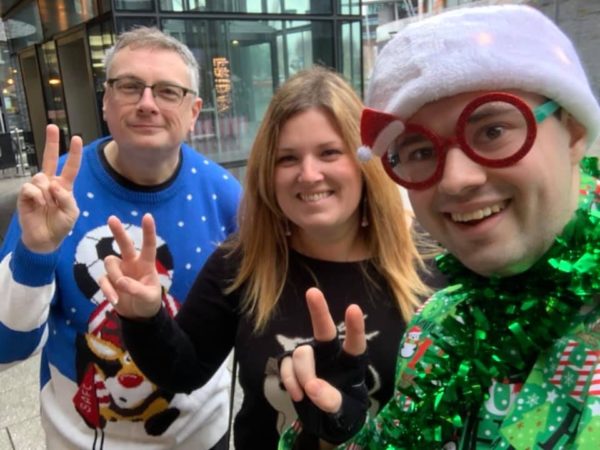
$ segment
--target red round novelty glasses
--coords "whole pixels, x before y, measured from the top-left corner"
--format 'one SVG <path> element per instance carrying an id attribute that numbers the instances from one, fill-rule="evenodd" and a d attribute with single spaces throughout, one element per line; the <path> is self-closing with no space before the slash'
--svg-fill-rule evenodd
<path id="1" fill-rule="evenodd" d="M 441 179 L 448 150 L 457 145 L 470 159 L 483 166 L 497 168 L 507 167 L 513 165 L 525 156 L 533 146 L 537 132 L 537 125 L 557 110 L 559 106 L 555 101 L 549 101 L 532 110 L 525 102 L 515 95 L 499 92 L 493 92 L 477 97 L 466 105 L 459 117 L 455 129 L 455 136 L 447 138 L 439 136 L 424 126 L 407 123 L 401 134 L 391 137 L 391 143 L 382 157 L 384 167 L 391 178 L 399 184 L 409 189 L 421 190 L 432 186 Z"/>

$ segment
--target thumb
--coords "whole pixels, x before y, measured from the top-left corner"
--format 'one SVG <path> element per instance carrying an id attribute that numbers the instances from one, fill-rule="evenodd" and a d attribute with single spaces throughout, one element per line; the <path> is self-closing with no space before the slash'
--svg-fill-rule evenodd
<path id="1" fill-rule="evenodd" d="M 304 388 L 306 394 L 309 398 L 318 408 L 327 413 L 335 413 L 340 410 L 342 402 L 342 397 L 340 391 L 324 380 L 322 379 L 316 378 L 307 382 Z"/>

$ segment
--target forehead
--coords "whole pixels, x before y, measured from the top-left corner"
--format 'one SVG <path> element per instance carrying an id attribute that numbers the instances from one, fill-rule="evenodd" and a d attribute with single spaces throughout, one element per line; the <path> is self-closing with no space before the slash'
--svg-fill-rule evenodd
<path id="1" fill-rule="evenodd" d="M 426 104 L 419 109 L 407 122 L 414 123 L 434 128 L 438 125 L 444 124 L 446 121 L 455 122 L 468 103 L 481 96 L 495 91 L 476 91 L 472 92 L 463 93 L 448 97 Z M 531 107 L 534 107 L 543 102 L 544 98 L 543 96 L 519 90 L 503 90 L 500 92 L 506 92 L 514 95 L 518 97 Z"/>
<path id="2" fill-rule="evenodd" d="M 320 108 L 312 107 L 311 108 L 301 111 L 291 116 L 282 124 L 279 139 L 279 147 L 284 146 L 289 141 L 313 142 L 318 141 L 337 141 L 342 139 L 333 120 L 329 114 Z"/>
<path id="3" fill-rule="evenodd" d="M 126 47 L 115 53 L 110 69 L 109 77 L 113 78 L 121 76 L 133 76 L 150 83 L 160 81 L 169 81 L 176 82 L 180 84 L 187 84 L 190 80 L 190 73 L 188 67 L 181 56 L 177 52 L 173 50 L 151 47 Z"/>

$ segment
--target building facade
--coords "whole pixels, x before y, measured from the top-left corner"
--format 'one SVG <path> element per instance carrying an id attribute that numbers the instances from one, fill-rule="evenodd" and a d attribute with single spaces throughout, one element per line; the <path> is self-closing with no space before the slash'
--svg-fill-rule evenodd
<path id="1" fill-rule="evenodd" d="M 292 74 L 314 64 L 323 64 L 341 72 L 358 92 L 362 91 L 361 30 L 360 3 L 348 0 L 35 0 L 11 0 L 0 3 L 3 24 L 0 28 L 3 130 L 22 129 L 25 143 L 37 152 L 32 159 L 40 160 L 46 123 L 56 123 L 61 131 L 63 152 L 71 136 L 79 133 L 86 143 L 108 132 L 102 119 L 101 104 L 106 76 L 103 66 L 104 55 L 119 32 L 137 25 L 156 26 L 189 46 L 200 64 L 200 94 L 204 106 L 189 140 L 190 144 L 210 157 L 233 169 L 240 177 L 252 140 L 275 89 Z"/>
<path id="2" fill-rule="evenodd" d="M 342 73 L 360 95 L 364 92 L 375 56 L 396 31 L 411 21 L 451 8 L 469 7 L 477 4 L 526 3 L 540 9 L 560 26 L 572 39 L 581 54 L 596 95 L 600 92 L 600 41 L 600 1 L 578 0 L 0 0 L 0 135 L 5 139 L 10 130 L 23 130 L 21 140 L 33 165 L 40 160 L 46 123 L 56 123 L 61 130 L 63 152 L 72 134 L 79 134 L 87 142 L 108 132 L 100 114 L 105 77 L 102 58 L 119 32 L 136 25 L 154 25 L 189 45 L 200 64 L 201 96 L 205 105 L 189 139 L 191 145 L 231 169 L 241 178 L 251 143 L 274 90 L 293 73 L 317 63 L 329 66 Z"/>

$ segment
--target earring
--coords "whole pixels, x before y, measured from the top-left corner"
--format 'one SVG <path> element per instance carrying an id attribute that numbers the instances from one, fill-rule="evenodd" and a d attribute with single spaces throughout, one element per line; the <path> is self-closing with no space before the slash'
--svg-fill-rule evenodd
<path id="1" fill-rule="evenodd" d="M 290 228 L 289 221 L 288 219 L 284 219 L 284 232 L 285 236 L 291 236 L 292 233 Z"/>
<path id="2" fill-rule="evenodd" d="M 364 228 L 369 226 L 368 212 L 367 203 L 367 198 L 366 193 L 363 197 L 362 202 L 362 215 L 361 222 L 360 226 Z"/>

